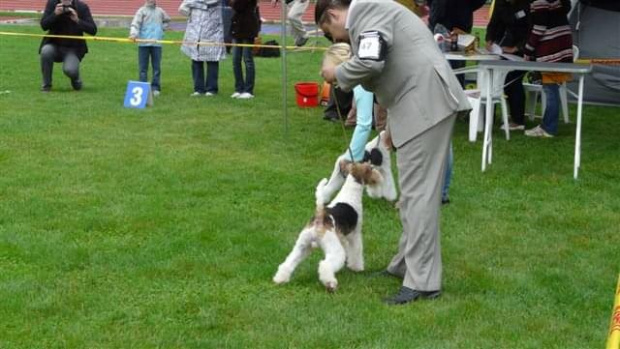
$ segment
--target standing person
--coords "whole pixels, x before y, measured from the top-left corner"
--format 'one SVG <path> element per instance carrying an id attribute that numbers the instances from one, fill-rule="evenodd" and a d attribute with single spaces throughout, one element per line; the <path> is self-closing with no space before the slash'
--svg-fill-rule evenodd
<path id="1" fill-rule="evenodd" d="M 490 51 L 493 44 L 499 45 L 504 53 L 508 53 L 520 56 L 523 56 L 523 52 L 529 31 L 530 22 L 529 9 L 529 0 L 497 0 L 490 20 L 487 27 L 486 40 L 486 47 Z M 525 92 L 523 86 L 523 77 L 526 73 L 522 71 L 511 71 L 506 75 L 504 91 L 507 97 L 510 110 L 511 118 L 509 125 L 509 130 L 525 130 Z M 502 128 L 507 127 L 503 124 Z"/>
<path id="2" fill-rule="evenodd" d="M 485 4 L 487 0 L 427 0 L 429 8 L 429 27 L 432 32 L 438 30 L 437 26 L 440 25 L 446 28 L 454 38 L 454 34 L 465 33 L 471 33 L 473 26 L 473 13 Z M 462 60 L 450 61 L 450 64 L 453 69 L 456 69 L 465 67 L 466 62 Z M 462 87 L 465 85 L 464 75 L 458 75 L 458 79 Z"/>
<path id="3" fill-rule="evenodd" d="M 217 95 L 218 89 L 219 61 L 225 58 L 225 53 L 221 1 L 219 0 L 184 0 L 179 9 L 179 13 L 188 17 L 187 26 L 184 37 L 184 43 L 180 50 L 192 59 L 192 74 L 194 86 L 194 92 L 190 95 L 195 97 L 204 95 L 208 97 Z M 204 63 L 206 62 L 207 72 L 205 81 Z"/>
<path id="4" fill-rule="evenodd" d="M 146 0 L 145 5 L 139 8 L 132 21 L 130 29 L 130 39 L 155 40 L 162 40 L 164 36 L 164 32 L 167 28 L 171 19 L 164 10 L 156 5 L 156 0 Z M 139 80 L 143 82 L 148 82 L 148 68 L 150 59 L 153 68 L 151 85 L 153 90 L 153 96 L 159 96 L 161 89 L 160 79 L 161 71 L 162 46 L 160 43 L 148 42 L 141 42 L 138 49 L 139 67 Z"/>
<path id="5" fill-rule="evenodd" d="M 315 20 L 327 37 L 333 40 L 349 42 L 352 46 L 353 58 L 335 68 L 323 67 L 322 76 L 328 82 L 336 81 L 341 88 L 348 90 L 359 84 L 369 91 L 374 92 L 377 102 L 388 109 L 388 126 L 396 152 L 401 196 L 401 206 L 400 213 L 403 230 L 397 253 L 387 268 L 387 273 L 403 278 L 403 285 L 397 294 L 384 300 L 388 304 L 404 304 L 421 298 L 436 299 L 441 293 L 442 266 L 439 231 L 439 217 L 441 198 L 441 191 L 452 130 L 457 114 L 467 112 L 471 109 L 463 91 L 426 26 L 416 15 L 392 0 L 319 0 L 316 6 Z"/>
<path id="6" fill-rule="evenodd" d="M 573 62 L 572 35 L 567 16 L 571 8 L 570 0 L 535 0 L 531 2 L 530 10 L 532 22 L 532 27 L 525 48 L 525 59 L 530 61 L 547 62 L 560 62 L 569 63 Z M 542 79 L 543 88 L 546 98 L 546 104 L 542 124 L 524 132 L 526 136 L 550 138 L 557 135 L 560 103 L 559 84 L 571 80 L 571 73 L 551 73 L 542 72 Z"/>
<path id="7" fill-rule="evenodd" d="M 309 0 L 284 0 L 288 10 L 287 16 L 294 39 L 295 45 L 299 47 L 304 46 L 307 42 L 309 37 L 307 32 L 305 29 L 302 18 L 309 4 Z M 276 6 L 276 4 L 281 0 L 271 0 L 272 6 Z"/>
<path id="8" fill-rule="evenodd" d="M 231 32 L 233 39 L 233 44 L 253 44 L 255 39 L 259 32 L 260 20 L 257 11 L 257 4 L 256 0 L 229 0 L 234 12 L 232 17 Z M 233 59 L 233 69 L 235 80 L 235 91 L 231 96 L 232 98 L 245 99 L 254 98 L 255 68 L 251 46 L 241 47 L 235 45 L 232 49 Z M 244 78 L 241 63 L 242 58 L 245 65 L 245 80 Z"/>
<path id="9" fill-rule="evenodd" d="M 50 38 L 44 37 L 39 48 L 42 76 L 42 92 L 51 92 L 53 66 L 54 62 L 63 62 L 63 73 L 70 78 L 72 88 L 77 91 L 82 89 L 83 85 L 80 75 L 79 69 L 81 61 L 88 51 L 86 41 L 79 39 Z M 75 36 L 80 37 L 85 33 L 95 36 L 98 31 L 87 4 L 79 0 L 48 0 L 40 24 L 42 29 L 53 35 Z"/>

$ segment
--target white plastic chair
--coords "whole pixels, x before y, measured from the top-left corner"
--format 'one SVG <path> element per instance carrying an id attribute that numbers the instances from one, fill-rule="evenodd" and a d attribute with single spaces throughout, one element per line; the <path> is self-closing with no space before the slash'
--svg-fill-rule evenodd
<path id="1" fill-rule="evenodd" d="M 469 142 L 475 142 L 477 137 L 477 133 L 483 131 L 484 125 L 484 114 L 486 102 L 486 93 L 487 89 L 486 82 L 486 76 L 487 72 L 480 70 L 475 66 L 453 70 L 455 74 L 459 74 L 476 73 L 477 89 L 467 89 L 464 91 L 472 107 L 470 114 L 469 127 Z M 503 89 L 507 72 L 498 73 L 493 76 L 493 83 L 494 89 L 491 93 L 492 104 L 500 103 L 501 108 L 502 118 L 504 125 L 508 125 L 508 109 Z M 510 140 L 510 134 L 509 127 L 505 127 L 506 140 Z"/>
<path id="2" fill-rule="evenodd" d="M 541 96 L 542 115 L 544 115 L 546 107 L 546 97 L 541 84 L 537 84 L 523 83 L 524 88 L 526 95 L 527 104 L 526 109 L 530 120 L 535 119 L 535 113 L 538 97 Z M 570 123 L 568 108 L 568 91 L 566 81 L 560 85 L 559 92 L 562 112 L 565 123 Z M 579 57 L 579 48 L 573 45 L 573 60 L 576 61 Z"/>

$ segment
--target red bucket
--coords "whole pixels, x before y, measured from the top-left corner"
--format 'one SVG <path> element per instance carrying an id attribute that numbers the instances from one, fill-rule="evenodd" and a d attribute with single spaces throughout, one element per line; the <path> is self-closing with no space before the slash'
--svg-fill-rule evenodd
<path id="1" fill-rule="evenodd" d="M 300 107 L 314 107 L 318 106 L 319 102 L 319 84 L 314 82 L 302 82 L 295 84 L 296 98 L 297 105 Z"/>

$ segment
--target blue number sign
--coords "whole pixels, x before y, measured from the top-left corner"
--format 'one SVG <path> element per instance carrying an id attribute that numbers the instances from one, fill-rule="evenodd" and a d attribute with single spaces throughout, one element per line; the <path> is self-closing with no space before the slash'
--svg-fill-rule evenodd
<path id="1" fill-rule="evenodd" d="M 144 82 L 132 81 L 128 81 L 127 88 L 124 101 L 124 107 L 129 108 L 138 108 L 140 109 L 145 108 L 146 105 L 153 106 L 153 101 L 151 87 L 150 83 Z"/>

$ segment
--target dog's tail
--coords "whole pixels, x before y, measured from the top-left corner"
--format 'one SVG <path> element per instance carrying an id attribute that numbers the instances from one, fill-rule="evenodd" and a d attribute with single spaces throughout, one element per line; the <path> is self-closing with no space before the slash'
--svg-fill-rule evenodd
<path id="1" fill-rule="evenodd" d="M 323 235 L 327 229 L 332 228 L 331 219 L 323 203 L 317 203 L 315 213 L 313 219 L 312 224 L 315 228 L 318 234 Z"/>

